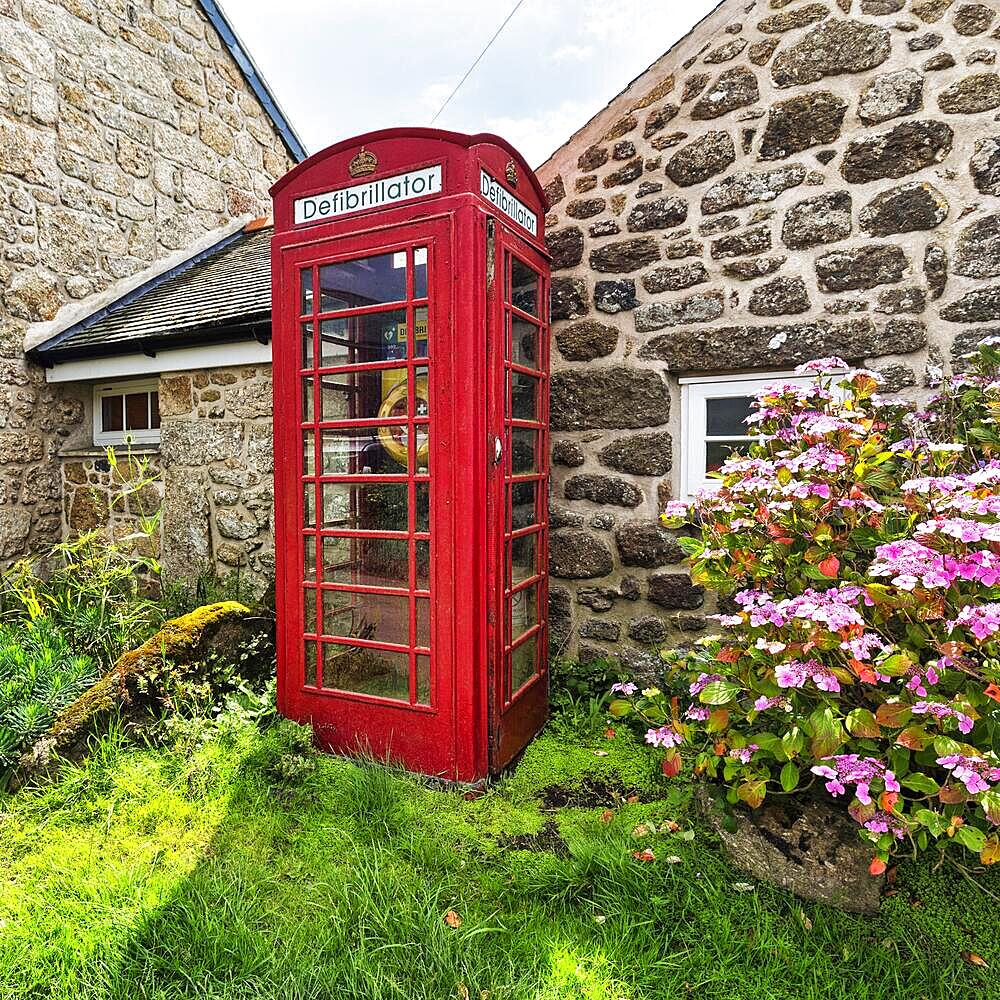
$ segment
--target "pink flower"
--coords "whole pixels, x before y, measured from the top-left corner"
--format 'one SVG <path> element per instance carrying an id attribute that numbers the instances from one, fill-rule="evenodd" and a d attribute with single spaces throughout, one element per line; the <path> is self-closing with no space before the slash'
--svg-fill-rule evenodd
<path id="1" fill-rule="evenodd" d="M 671 725 L 665 725 L 655 729 L 649 729 L 646 734 L 645 741 L 654 746 L 667 748 L 679 746 L 683 743 L 683 738 Z"/>

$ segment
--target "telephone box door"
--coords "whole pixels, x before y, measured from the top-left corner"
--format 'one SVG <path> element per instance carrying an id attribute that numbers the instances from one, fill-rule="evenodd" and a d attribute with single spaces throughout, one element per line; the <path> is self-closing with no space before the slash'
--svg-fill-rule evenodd
<path id="1" fill-rule="evenodd" d="M 450 231 L 446 222 L 434 219 L 282 250 L 280 336 L 274 337 L 276 396 L 296 412 L 276 414 L 276 481 L 285 538 L 300 541 L 279 551 L 279 578 L 300 583 L 283 589 L 282 640 L 286 665 L 279 695 L 282 710 L 291 717 L 311 720 L 320 743 L 338 751 L 363 751 L 404 761 L 409 768 L 450 777 L 456 773 L 454 666 L 448 635 L 455 598 L 454 575 L 443 570 L 455 528 L 447 457 L 452 373 L 462 357 L 452 335 Z"/>
<path id="2" fill-rule="evenodd" d="M 488 312 L 489 417 L 495 439 L 495 461 L 489 486 L 491 520 L 503 529 L 492 533 L 491 559 L 493 652 L 491 699 L 491 770 L 502 768 L 523 749 L 546 720 L 548 697 L 547 563 L 548 557 L 548 408 L 549 402 L 548 265 L 536 250 L 500 223 L 491 220 L 494 268 Z"/>

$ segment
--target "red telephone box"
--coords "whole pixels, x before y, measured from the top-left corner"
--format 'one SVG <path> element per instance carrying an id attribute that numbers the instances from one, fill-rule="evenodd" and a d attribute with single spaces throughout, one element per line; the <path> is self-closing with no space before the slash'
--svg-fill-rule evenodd
<path id="1" fill-rule="evenodd" d="M 320 745 L 342 753 L 366 750 L 423 773 L 471 782 L 497 771 L 515 757 L 544 723 L 547 714 L 548 328 L 549 270 L 543 239 L 545 196 L 522 157 L 502 138 L 411 128 L 375 132 L 334 145 L 302 162 L 273 187 L 273 365 L 279 677 L 279 709 L 290 718 L 312 722 Z"/>

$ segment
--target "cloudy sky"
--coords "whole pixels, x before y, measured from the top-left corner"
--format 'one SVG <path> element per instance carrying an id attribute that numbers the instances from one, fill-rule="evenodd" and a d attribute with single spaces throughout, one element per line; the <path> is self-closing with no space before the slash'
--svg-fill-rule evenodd
<path id="1" fill-rule="evenodd" d="M 427 125 L 517 0 L 222 0 L 227 13 L 310 152 L 355 134 L 396 125 Z M 435 124 L 455 131 L 493 131 L 512 141 L 535 167 L 714 7 L 718 0 L 523 0 L 507 26 Z"/>

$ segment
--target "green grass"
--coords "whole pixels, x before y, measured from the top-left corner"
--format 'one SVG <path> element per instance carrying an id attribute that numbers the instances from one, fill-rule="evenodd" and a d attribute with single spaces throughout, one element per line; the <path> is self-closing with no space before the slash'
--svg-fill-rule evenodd
<path id="1" fill-rule="evenodd" d="M 751 893 L 731 888 L 746 878 L 727 867 L 709 836 L 690 823 L 686 785 L 656 779 L 656 759 L 624 737 L 580 747 L 564 737 L 544 736 L 530 748 L 517 771 L 471 802 L 457 792 L 435 790 L 380 766 L 296 755 L 290 726 L 260 734 L 246 725 L 198 746 L 136 751 L 109 737 L 82 768 L 69 770 L 54 784 L 0 802 L 0 998 L 129 998 L 429 998 L 510 998 L 764 1000 L 815 998 L 945 998 L 998 995 L 994 970 L 1000 968 L 999 907 L 987 894 L 921 863 L 901 866 L 895 897 L 886 900 L 877 920 L 848 916 L 759 884 Z M 602 823 L 602 806 L 546 811 L 537 799 L 540 788 L 578 783 L 611 780 L 655 801 L 623 803 Z M 670 834 L 633 838 L 637 823 L 669 819 L 697 832 L 691 841 Z M 977 951 L 993 969 L 973 968 L 960 955 Z M 653 846 L 657 861 L 635 861 L 632 850 Z M 462 917 L 456 930 L 442 919 L 450 909 Z M 1000 896 L 1000 879 L 989 876 L 983 885 Z"/>

